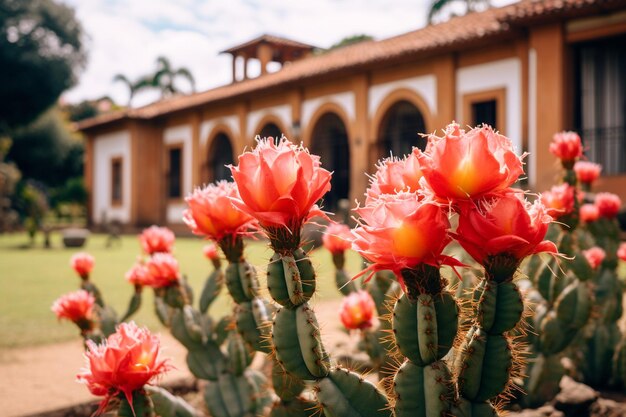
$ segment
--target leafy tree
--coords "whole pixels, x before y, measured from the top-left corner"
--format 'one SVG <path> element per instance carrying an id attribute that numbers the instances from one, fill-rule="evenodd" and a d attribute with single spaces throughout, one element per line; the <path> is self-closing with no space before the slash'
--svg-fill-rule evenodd
<path id="1" fill-rule="evenodd" d="M 140 91 L 148 89 L 157 89 L 161 92 L 161 97 L 164 98 L 174 95 L 184 93 L 176 84 L 177 79 L 184 79 L 189 83 L 191 92 L 195 92 L 195 79 L 188 68 L 182 67 L 177 69 L 173 68 L 170 61 L 165 57 L 161 56 L 157 58 L 157 67 L 155 72 L 141 77 L 134 81 L 122 74 L 117 74 L 113 79 L 114 82 L 121 82 L 125 84 L 129 91 L 129 98 L 128 105 L 130 105 L 134 96 Z"/>
<path id="2" fill-rule="evenodd" d="M 447 18 L 451 17 L 456 14 L 450 10 L 453 5 L 461 5 L 465 10 L 464 14 L 485 10 L 491 6 L 491 0 L 433 0 L 430 6 L 428 16 L 428 23 L 432 24 L 436 18 L 443 18 L 444 12 L 448 11 Z"/>
<path id="3" fill-rule="evenodd" d="M 49 187 L 61 186 L 70 178 L 82 175 L 83 165 L 82 159 L 83 155 L 83 145 L 81 140 L 70 131 L 68 121 L 64 120 L 62 112 L 58 108 L 53 107 L 41 116 L 33 123 L 25 128 L 17 129 L 13 137 L 13 144 L 7 156 L 8 160 L 15 162 L 22 172 L 24 178 L 38 181 Z"/>
<path id="4" fill-rule="evenodd" d="M 332 50 L 351 45 L 362 42 L 367 41 L 373 40 L 372 36 L 365 34 L 357 34 L 359 35 L 354 35 L 346 37 L 342 39 L 338 42 L 332 45 L 328 50 Z"/>
<path id="5" fill-rule="evenodd" d="M 3 81 L 0 86 L 0 134 L 5 133 L 19 126 L 24 126 L 33 120 L 46 109 L 56 102 L 61 93 L 75 84 L 78 72 L 84 67 L 86 55 L 83 43 L 83 31 L 72 8 L 51 0 L 0 0 L 0 77 Z"/>
<path id="6" fill-rule="evenodd" d="M 120 108 L 110 97 L 105 96 L 95 100 L 84 100 L 76 104 L 66 104 L 62 106 L 62 110 L 66 115 L 67 119 L 72 122 L 76 122 L 99 115 L 100 114 L 116 110 Z"/>
<path id="7" fill-rule="evenodd" d="M 21 173 L 14 163 L 7 163 L 3 161 L 11 145 L 11 140 L 5 137 L 0 139 L 0 233 L 10 230 L 18 224 L 19 220 L 19 215 L 14 209 L 14 204 L 16 187 L 21 178 Z"/>

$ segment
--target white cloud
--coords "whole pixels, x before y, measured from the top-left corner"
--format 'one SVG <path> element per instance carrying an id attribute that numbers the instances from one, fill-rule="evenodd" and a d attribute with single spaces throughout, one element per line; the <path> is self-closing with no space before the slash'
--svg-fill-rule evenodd
<path id="1" fill-rule="evenodd" d="M 63 96 L 70 102 L 110 95 L 116 102 L 125 104 L 129 94 L 122 84 L 112 82 L 114 75 L 121 73 L 133 80 L 154 70 L 157 56 L 166 56 L 174 67 L 188 67 L 195 77 L 198 90 L 203 90 L 230 82 L 231 72 L 230 57 L 218 54 L 221 50 L 248 40 L 263 33 L 271 33 L 326 48 L 346 36 L 364 33 L 379 39 L 417 29 L 425 24 L 428 0 L 396 0 L 392 2 L 377 0 L 319 0 L 315 1 L 245 0 L 211 1 L 195 0 L 63 0 L 76 9 L 77 15 L 89 37 L 89 62 L 77 85 Z M 142 105 L 157 98 L 157 94 L 141 94 L 133 101 L 133 105 Z M 513 0 L 496 0 L 498 4 L 509 3 Z"/>

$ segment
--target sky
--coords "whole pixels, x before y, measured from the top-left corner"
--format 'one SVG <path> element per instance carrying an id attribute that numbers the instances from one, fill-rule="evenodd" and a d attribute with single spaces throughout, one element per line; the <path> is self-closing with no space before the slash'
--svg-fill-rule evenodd
<path id="1" fill-rule="evenodd" d="M 86 99 L 94 99 L 107 95 L 123 106 L 128 103 L 128 90 L 121 82 L 113 83 L 113 77 L 118 73 L 134 80 L 155 70 L 157 56 L 166 56 L 174 68 L 187 67 L 195 78 L 197 92 L 229 83 L 232 77 L 232 57 L 220 51 L 267 33 L 285 37 L 320 47 L 326 48 L 348 36 L 366 34 L 382 39 L 417 29 L 425 25 L 429 0 L 150 0 L 61 0 L 74 8 L 86 34 L 88 63 L 80 75 L 78 84 L 62 96 L 65 101 L 76 102 Z M 137 95 L 132 102 L 133 107 L 144 105 L 159 98 L 157 92 L 145 92 Z M 494 5 L 510 4 L 514 0 L 491 0 Z M 258 72 L 258 67 L 250 67 L 251 76 Z M 180 82 L 180 88 L 187 88 L 187 84 Z"/>

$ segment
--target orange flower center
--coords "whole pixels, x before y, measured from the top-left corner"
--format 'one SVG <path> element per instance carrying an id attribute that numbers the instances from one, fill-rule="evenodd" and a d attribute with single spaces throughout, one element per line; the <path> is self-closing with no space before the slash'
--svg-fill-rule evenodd
<path id="1" fill-rule="evenodd" d="M 419 229 L 418 229 L 411 224 L 403 221 L 400 226 L 396 228 L 393 234 L 393 244 L 394 254 L 404 257 L 415 258 L 423 258 L 427 251 L 426 239 Z"/>
<path id="2" fill-rule="evenodd" d="M 473 161 L 470 157 L 465 156 L 451 175 L 450 180 L 456 187 L 455 191 L 459 196 L 464 197 L 468 195 L 472 195 L 478 188 L 480 178 L 480 174 L 476 168 Z"/>

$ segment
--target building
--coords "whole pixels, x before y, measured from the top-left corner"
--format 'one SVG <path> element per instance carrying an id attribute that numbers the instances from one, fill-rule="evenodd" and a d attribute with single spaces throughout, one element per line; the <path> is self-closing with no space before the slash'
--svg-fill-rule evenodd
<path id="1" fill-rule="evenodd" d="M 361 199 L 368 181 L 364 173 L 371 172 L 377 159 L 390 154 L 402 155 L 415 146 L 424 146 L 425 142 L 417 133 L 438 131 L 454 120 L 466 125 L 490 123 L 513 140 L 519 151 L 530 151 L 527 169 L 529 188 L 540 191 L 549 187 L 557 178 L 557 166 L 547 147 L 554 133 L 566 129 L 580 132 L 591 159 L 605 166 L 598 188 L 619 194 L 626 202 L 626 0 L 523 0 L 518 3 L 465 16 L 388 39 L 365 42 L 320 54 L 312 54 L 313 46 L 267 35 L 225 51 L 233 55 L 233 83 L 204 92 L 163 100 L 144 107 L 108 114 L 84 121 L 78 127 L 87 135 L 85 177 L 90 196 L 89 209 L 90 221 L 96 224 L 114 219 L 135 227 L 157 224 L 180 225 L 185 197 L 194 186 L 231 176 L 224 165 L 232 163 L 244 148 L 253 146 L 255 135 L 272 136 L 283 133 L 294 141 L 301 141 L 322 158 L 323 165 L 334 172 L 332 189 L 325 206 L 334 206 L 340 198 Z M 248 79 L 245 69 L 250 59 L 261 61 L 262 75 Z M 281 69 L 271 72 L 265 70 L 271 61 Z M 244 61 L 243 74 L 238 74 L 236 61 Z"/>

